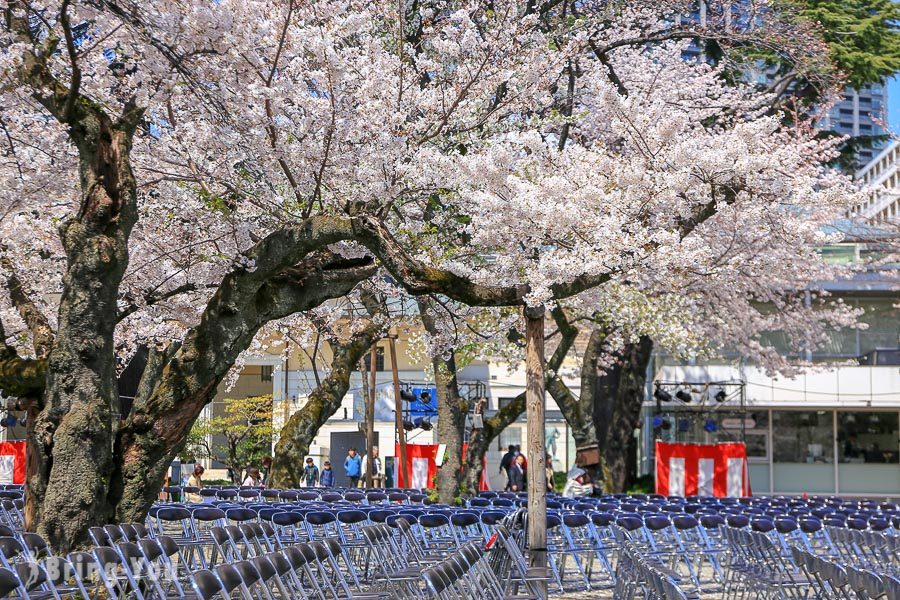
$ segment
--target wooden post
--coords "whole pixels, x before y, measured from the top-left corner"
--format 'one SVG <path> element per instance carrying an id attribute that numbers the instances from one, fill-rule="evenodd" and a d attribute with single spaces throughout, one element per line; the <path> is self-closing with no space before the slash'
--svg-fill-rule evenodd
<path id="1" fill-rule="evenodd" d="M 544 307 L 526 307 L 524 312 L 526 335 L 526 395 L 527 417 L 527 443 L 528 539 L 530 566 L 543 568 L 547 566 L 546 542 L 547 538 L 546 526 L 547 504 L 546 496 L 547 488 L 545 465 L 546 461 L 545 436 L 545 385 L 544 362 Z M 545 596 L 547 592 L 547 582 L 539 582 Z"/>
<path id="2" fill-rule="evenodd" d="M 398 442 L 400 447 L 400 454 L 398 467 L 397 471 L 399 480 L 395 482 L 395 487 L 399 487 L 402 472 L 402 479 L 404 483 L 404 487 L 411 488 L 411 481 L 407 463 L 406 440 L 406 433 L 403 427 L 402 401 L 400 397 L 400 385 L 395 344 L 395 338 L 392 336 L 388 338 L 392 371 L 395 403 L 396 425 Z"/>
<path id="3" fill-rule="evenodd" d="M 367 458 L 366 465 L 366 474 L 365 487 L 369 488 L 373 487 L 374 462 L 372 454 L 372 450 L 374 439 L 375 405 L 377 374 L 376 366 L 377 350 L 377 343 L 371 347 L 370 362 L 370 383 L 367 397 L 366 414 L 366 441 L 367 445 L 366 454 Z"/>

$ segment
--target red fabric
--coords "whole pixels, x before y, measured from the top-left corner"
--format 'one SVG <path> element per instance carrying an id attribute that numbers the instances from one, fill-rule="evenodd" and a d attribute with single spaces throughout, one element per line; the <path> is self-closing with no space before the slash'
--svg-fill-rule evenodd
<path id="1" fill-rule="evenodd" d="M 417 458 L 423 458 L 428 459 L 428 467 L 426 488 L 431 489 L 435 488 L 434 480 L 437 473 L 436 455 L 438 448 L 438 444 L 406 444 L 406 451 L 408 471 L 412 479 L 413 475 L 413 461 Z M 394 464 L 398 472 L 395 481 L 398 481 L 397 487 L 412 487 L 404 481 L 404 475 L 403 470 L 399 468 L 400 449 L 399 444 L 395 444 L 395 459 Z"/>
<path id="2" fill-rule="evenodd" d="M 751 495 L 745 443 L 695 444 L 675 444 L 656 441 L 656 494 L 670 495 L 670 458 L 684 458 L 684 496 L 697 495 L 699 482 L 699 459 L 713 459 L 713 495 L 719 497 L 727 496 L 728 474 L 728 459 L 739 459 L 743 460 L 742 477 L 742 496 Z"/>
<path id="3" fill-rule="evenodd" d="M 491 491 L 490 484 L 487 474 L 486 456 L 482 456 L 482 469 L 479 484 L 479 491 Z M 462 463 L 465 464 L 468 448 L 468 444 L 464 442 L 462 450 Z"/>
<path id="4" fill-rule="evenodd" d="M 26 471 L 26 441 L 10 441 L 8 442 L 0 442 L 0 456 L 14 456 L 13 484 L 24 484 Z"/>

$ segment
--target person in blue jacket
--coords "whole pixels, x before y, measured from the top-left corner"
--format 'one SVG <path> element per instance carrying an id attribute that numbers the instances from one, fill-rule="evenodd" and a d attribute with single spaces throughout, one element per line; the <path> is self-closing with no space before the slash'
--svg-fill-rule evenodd
<path id="1" fill-rule="evenodd" d="M 319 481 L 321 486 L 324 487 L 329 488 L 334 486 L 334 472 L 329 461 L 325 461 L 321 472 Z"/>
<path id="2" fill-rule="evenodd" d="M 345 472 L 350 481 L 350 488 L 356 488 L 361 475 L 361 469 L 362 461 L 360 456 L 358 456 L 355 446 L 348 449 L 348 455 L 345 460 L 344 465 Z"/>

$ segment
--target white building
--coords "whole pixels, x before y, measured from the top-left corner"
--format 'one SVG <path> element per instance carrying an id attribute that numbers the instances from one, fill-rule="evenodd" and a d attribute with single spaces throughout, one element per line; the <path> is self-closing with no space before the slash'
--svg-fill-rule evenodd
<path id="1" fill-rule="evenodd" d="M 754 494 L 834 494 L 871 497 L 900 496 L 900 440 L 897 433 L 900 420 L 900 365 L 888 366 L 847 366 L 811 371 L 792 379 L 768 376 L 758 367 L 717 365 L 705 366 L 665 366 L 657 371 L 654 381 L 670 392 L 680 389 L 691 393 L 692 401 L 686 404 L 678 400 L 657 403 L 651 396 L 644 404 L 644 456 L 653 457 L 653 440 L 693 442 L 743 441 L 747 443 L 751 486 Z M 725 402 L 717 402 L 714 397 L 722 388 L 728 392 Z M 648 459 L 642 466 L 645 472 L 653 472 L 652 459 Z"/>

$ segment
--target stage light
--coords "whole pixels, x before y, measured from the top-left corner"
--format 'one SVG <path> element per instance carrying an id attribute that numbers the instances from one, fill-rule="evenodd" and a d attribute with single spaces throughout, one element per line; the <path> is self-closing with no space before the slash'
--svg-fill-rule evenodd
<path id="1" fill-rule="evenodd" d="M 717 402 L 721 403 L 725 401 L 727 397 L 726 391 L 724 389 L 720 389 L 718 393 L 714 396 L 714 398 Z"/>
<path id="2" fill-rule="evenodd" d="M 680 390 L 676 392 L 675 397 L 679 400 L 685 403 L 689 403 L 692 401 L 692 397 L 690 393 L 684 390 Z"/>
<path id="3" fill-rule="evenodd" d="M 654 398 L 662 402 L 670 402 L 673 400 L 672 395 L 659 387 L 657 387 L 654 393 Z"/>
<path id="4" fill-rule="evenodd" d="M 431 396 L 430 392 L 424 391 L 420 394 L 420 399 L 422 403 L 427 404 L 429 404 L 431 400 Z"/>
<path id="5" fill-rule="evenodd" d="M 422 417 L 416 417 L 413 422 L 415 427 L 421 428 L 422 430 L 427 431 L 432 430 L 433 426 L 429 419 Z"/>
<path id="6" fill-rule="evenodd" d="M 415 426 L 412 422 L 404 420 L 403 423 L 403 429 L 408 432 L 414 431 L 415 427 Z"/>
<path id="7" fill-rule="evenodd" d="M 401 400 L 408 402 L 416 401 L 416 396 L 411 392 L 407 390 L 400 390 L 400 396 Z"/>

